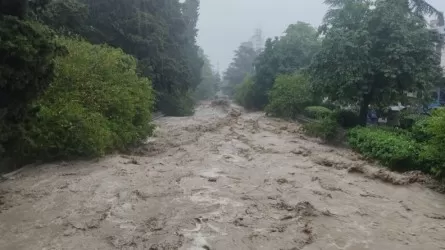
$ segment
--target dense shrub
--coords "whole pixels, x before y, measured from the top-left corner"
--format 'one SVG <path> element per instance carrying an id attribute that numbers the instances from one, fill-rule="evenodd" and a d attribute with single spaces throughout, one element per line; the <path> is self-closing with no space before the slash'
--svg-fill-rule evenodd
<path id="1" fill-rule="evenodd" d="M 411 136 L 414 139 L 418 142 L 420 142 L 422 143 L 427 141 L 431 139 L 432 138 L 432 134 L 428 131 L 427 132 L 428 121 L 429 123 L 428 119 L 423 119 L 414 123 L 410 130 Z"/>
<path id="2" fill-rule="evenodd" d="M 427 119 L 422 123 L 416 124 L 419 128 L 419 133 L 417 134 L 423 135 L 424 142 L 420 156 L 420 158 L 423 164 L 429 164 L 431 167 L 431 171 L 438 176 L 445 177 L 445 156 L 444 152 L 445 146 L 445 108 L 440 108 L 433 111 L 432 116 Z"/>
<path id="3" fill-rule="evenodd" d="M 120 149 L 143 140 L 153 130 L 150 124 L 153 99 L 151 85 L 148 79 L 139 77 L 136 73 L 136 60 L 120 50 L 105 46 L 94 45 L 81 41 L 62 38 L 58 41 L 67 48 L 69 52 L 67 56 L 56 58 L 56 77 L 46 92 L 37 102 L 40 108 L 36 118 L 29 123 L 22 126 L 22 134 L 20 138 L 14 145 L 15 153 L 25 158 L 45 160 L 81 156 L 97 156 L 115 149 Z"/>
<path id="4" fill-rule="evenodd" d="M 269 95 L 269 103 L 266 107 L 266 112 L 277 117 L 290 118 L 294 118 L 303 113 L 305 107 L 315 104 L 313 94 L 310 88 L 310 83 L 307 77 L 301 74 L 295 74 L 293 75 L 281 75 L 276 78 L 272 89 Z"/>
<path id="5" fill-rule="evenodd" d="M 304 109 L 304 113 L 307 117 L 315 119 L 321 119 L 329 116 L 333 114 L 332 110 L 322 106 L 309 106 Z"/>
<path id="6" fill-rule="evenodd" d="M 332 115 L 328 115 L 330 116 L 323 117 L 322 119 L 314 121 L 304 124 L 303 129 L 307 135 L 318 137 L 326 141 L 331 141 L 335 139 L 339 132 L 339 128 L 338 124 Z"/>
<path id="7" fill-rule="evenodd" d="M 358 113 L 352 110 L 342 109 L 338 110 L 336 110 L 335 113 L 336 119 L 339 125 L 344 128 L 351 128 L 355 127 L 359 125 L 359 118 Z"/>
<path id="8" fill-rule="evenodd" d="M 247 109 L 252 109 L 255 107 L 254 102 L 255 92 L 253 79 L 249 76 L 246 76 L 244 80 L 241 84 L 236 87 L 235 92 L 235 102 L 240 105 L 246 108 Z"/>
<path id="9" fill-rule="evenodd" d="M 408 136 L 376 128 L 371 128 L 357 127 L 350 130 L 348 134 L 348 141 L 351 147 L 361 153 L 365 156 L 379 161 L 383 164 L 395 170 L 406 170 L 419 169 L 418 158 L 420 146 L 416 141 Z"/>

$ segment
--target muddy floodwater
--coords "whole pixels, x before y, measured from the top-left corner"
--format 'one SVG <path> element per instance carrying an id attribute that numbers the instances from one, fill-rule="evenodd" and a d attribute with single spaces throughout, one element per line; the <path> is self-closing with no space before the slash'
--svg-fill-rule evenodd
<path id="1" fill-rule="evenodd" d="M 369 164 L 348 149 L 325 145 L 300 133 L 298 124 L 265 117 L 263 113 L 246 113 L 235 107 L 222 107 L 205 104 L 198 107 L 195 116 L 178 118 L 165 117 L 157 120 L 156 137 L 149 139 L 146 144 L 127 155 L 117 154 L 93 161 L 67 162 L 28 168 L 0 183 L 0 250 L 33 249 L 138 249 L 161 250 L 187 249 L 224 250 L 240 249 L 293 250 L 359 250 L 363 249 L 392 250 L 428 250 L 445 249 L 445 196 L 434 191 L 417 182 L 415 176 L 395 174 Z"/>

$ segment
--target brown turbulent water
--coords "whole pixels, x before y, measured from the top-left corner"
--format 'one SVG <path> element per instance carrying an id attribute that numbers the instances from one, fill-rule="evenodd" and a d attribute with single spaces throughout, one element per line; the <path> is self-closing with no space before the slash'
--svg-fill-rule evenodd
<path id="1" fill-rule="evenodd" d="M 445 197 L 418 183 L 415 176 L 391 173 L 367 164 L 349 150 L 325 145 L 299 134 L 299 125 L 265 117 L 262 113 L 240 113 L 236 107 L 224 108 L 203 104 L 193 117 L 179 118 L 164 117 L 156 122 L 159 126 L 155 137 L 129 155 L 114 155 L 93 161 L 52 164 L 26 169 L 0 184 L 0 249 L 149 249 L 153 250 L 194 249 L 306 249 L 352 250 L 367 249 L 417 249 L 422 250 L 445 249 Z"/>

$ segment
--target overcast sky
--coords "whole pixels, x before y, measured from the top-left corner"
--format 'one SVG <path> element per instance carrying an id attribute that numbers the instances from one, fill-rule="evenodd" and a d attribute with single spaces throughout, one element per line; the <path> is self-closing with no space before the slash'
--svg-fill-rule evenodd
<path id="1" fill-rule="evenodd" d="M 287 26 L 298 21 L 304 21 L 316 26 L 320 24 L 323 16 L 327 9 L 327 6 L 323 4 L 323 0 L 201 0 L 201 8 L 200 13 L 198 42 L 215 66 L 219 63 L 220 71 L 224 71 L 231 60 L 233 56 L 233 51 L 243 42 L 248 40 L 253 34 L 256 28 L 262 28 L 264 37 L 269 37 L 280 36 Z M 445 0 L 429 0 L 428 2 L 440 10 L 445 11 Z"/>

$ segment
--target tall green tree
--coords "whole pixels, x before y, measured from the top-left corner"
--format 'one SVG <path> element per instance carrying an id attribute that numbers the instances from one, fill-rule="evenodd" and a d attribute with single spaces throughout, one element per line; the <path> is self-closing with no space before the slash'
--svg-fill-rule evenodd
<path id="1" fill-rule="evenodd" d="M 257 52 L 254 47 L 253 43 L 249 41 L 250 42 L 243 42 L 239 47 L 234 53 L 234 57 L 231 63 L 227 69 L 224 73 L 224 79 L 228 84 L 226 93 L 232 96 L 237 85 L 241 84 L 245 78 L 247 74 L 252 74 L 254 69 L 254 62 L 257 56 Z"/>
<path id="2" fill-rule="evenodd" d="M 54 60 L 60 49 L 55 40 L 55 35 L 51 30 L 44 26 L 27 20 L 29 10 L 27 1 L 15 1 L 1 0 L 0 3 L 0 115 L 0 154 L 3 147 L 8 148 L 11 139 L 15 138 L 20 131 L 19 127 L 32 117 L 38 109 L 32 108 L 32 104 L 47 88 L 53 79 L 54 75 Z"/>
<path id="3" fill-rule="evenodd" d="M 332 100 L 359 104 L 360 110 L 360 123 L 365 126 L 369 104 L 386 105 L 402 100 L 405 96 L 407 91 L 416 92 L 421 96 L 435 83 L 440 79 L 442 71 L 435 45 L 438 40 L 436 35 L 428 29 L 425 20 L 412 12 L 408 2 L 396 0 L 379 0 L 375 1 L 361 0 L 326 1 L 331 4 L 331 8 L 325 17 L 322 29 L 324 36 L 321 50 L 314 59 L 310 68 L 316 83 L 315 87 L 318 92 L 324 94 Z"/>
<path id="4" fill-rule="evenodd" d="M 316 52 L 318 52 L 320 45 L 316 29 L 304 22 L 297 22 L 299 23 L 289 25 L 285 32 L 285 35 L 280 38 L 268 39 L 266 42 L 264 50 L 258 57 L 255 64 L 255 75 L 254 79 L 256 92 L 256 108 L 263 108 L 268 103 L 268 93 L 271 89 L 275 81 L 275 78 L 280 74 L 290 74 L 308 66 Z"/>
<path id="5" fill-rule="evenodd" d="M 36 19 L 41 21 L 55 30 L 60 33 L 69 35 L 76 34 L 87 34 L 91 27 L 87 24 L 88 16 L 89 18 L 88 6 L 85 4 L 77 0 L 52 0 L 46 7 L 45 9 L 36 15 Z"/>

